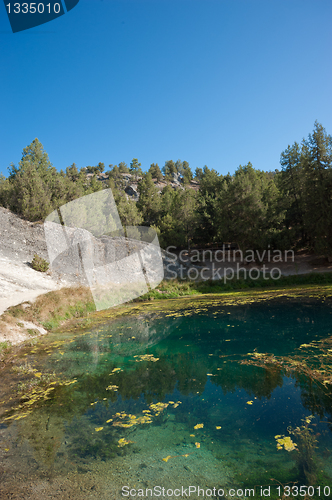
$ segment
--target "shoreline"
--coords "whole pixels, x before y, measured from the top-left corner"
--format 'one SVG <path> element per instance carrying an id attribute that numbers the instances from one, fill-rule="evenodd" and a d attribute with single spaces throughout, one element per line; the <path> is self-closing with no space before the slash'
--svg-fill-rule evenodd
<path id="1" fill-rule="evenodd" d="M 174 302 L 180 299 L 196 300 L 209 297 L 227 300 L 231 297 L 241 302 L 241 298 L 246 297 L 268 300 L 278 296 L 293 297 L 300 296 L 332 298 L 332 273 L 306 275 L 308 283 L 281 283 L 275 282 L 265 287 L 240 287 L 228 290 L 226 286 L 224 290 L 220 290 L 220 284 L 216 283 L 206 284 L 204 291 L 204 284 L 196 284 L 185 282 L 174 282 L 162 283 L 158 288 L 139 298 L 112 308 L 96 312 L 90 290 L 86 287 L 78 286 L 64 288 L 41 294 L 32 302 L 26 301 L 22 303 L 8 308 L 0 317 L 0 363 L 7 348 L 24 346 L 26 342 L 60 329 L 85 328 L 93 324 L 124 314 L 130 314 L 130 310 L 137 311 L 148 306 L 148 309 L 164 309 L 170 301 Z M 314 281 L 327 275 L 328 283 L 318 283 Z M 292 276 L 295 282 L 301 278 Z"/>

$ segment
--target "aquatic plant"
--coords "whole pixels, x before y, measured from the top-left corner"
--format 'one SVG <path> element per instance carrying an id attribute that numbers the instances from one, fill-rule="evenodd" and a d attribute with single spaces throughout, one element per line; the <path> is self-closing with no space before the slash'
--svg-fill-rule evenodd
<path id="1" fill-rule="evenodd" d="M 314 430 L 310 426 L 311 422 L 314 417 L 311 415 L 302 419 L 303 425 L 299 427 L 292 428 L 288 428 L 288 432 L 296 438 L 297 442 L 297 452 L 295 457 L 299 470 L 300 474 L 306 481 L 308 485 L 314 485 L 317 481 L 317 461 L 315 451 L 317 443 L 318 442 L 314 434 Z"/>
<path id="2" fill-rule="evenodd" d="M 294 373 L 304 375 L 310 379 L 319 383 L 326 393 L 332 388 L 332 336 L 317 341 L 313 341 L 309 344 L 301 344 L 297 350 L 297 354 L 290 356 L 276 356 L 270 353 L 262 353 L 258 352 L 246 353 L 251 358 L 242 360 L 240 364 L 262 367 L 266 369 L 272 369 L 279 370 L 288 375 Z"/>
<path id="3" fill-rule="evenodd" d="M 275 438 L 277 442 L 277 447 L 279 450 L 284 449 L 289 452 L 295 451 L 294 457 L 297 464 L 301 479 L 309 485 L 317 484 L 317 461 L 315 452 L 317 441 L 313 430 L 310 426 L 311 422 L 314 417 L 311 415 L 302 419 L 303 425 L 294 428 L 290 427 L 287 428 L 288 433 L 294 436 L 295 442 L 288 436 L 276 435 Z"/>
<path id="4" fill-rule="evenodd" d="M 25 362 L 25 363 L 21 365 L 14 365 L 12 368 L 14 372 L 24 374 L 30 374 L 36 371 L 31 365 L 31 364 L 26 361 Z"/>
<path id="5" fill-rule="evenodd" d="M 276 435 L 275 438 L 277 441 L 277 449 L 281 449 L 283 448 L 287 451 L 291 451 L 296 449 L 297 444 L 293 442 L 289 436 L 286 436 Z"/>
<path id="6" fill-rule="evenodd" d="M 68 441 L 69 441 L 68 450 L 69 455 L 73 456 L 76 460 L 81 458 L 85 459 L 89 458 L 107 460 L 115 457 L 119 455 L 123 456 L 126 452 L 126 444 L 130 444 L 123 437 L 124 441 L 119 440 L 118 431 L 111 427 L 97 427 L 93 429 L 92 423 L 84 419 L 75 419 L 68 425 L 67 429 Z"/>

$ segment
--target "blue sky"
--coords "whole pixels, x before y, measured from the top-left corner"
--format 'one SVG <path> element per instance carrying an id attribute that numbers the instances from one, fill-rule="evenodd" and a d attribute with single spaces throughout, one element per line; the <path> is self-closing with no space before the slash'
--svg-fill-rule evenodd
<path id="1" fill-rule="evenodd" d="M 305 137 L 312 131 L 316 119 L 332 134 L 332 28 L 332 2 L 328 0 L 81 0 L 79 4 L 64 16 L 36 28 L 12 34 L 4 5 L 0 3 L 0 55 L 1 123 L 0 172 L 7 176 L 10 162 L 19 163 L 23 149 L 37 136 L 57 169 L 65 168 L 74 162 L 80 167 L 104 162 L 106 166 L 137 157 L 145 170 L 155 161 L 162 167 L 166 160 L 187 160 L 192 168 L 207 166 L 225 174 L 250 161 L 257 169 L 272 170 L 279 167 L 280 154 L 288 145 Z"/>

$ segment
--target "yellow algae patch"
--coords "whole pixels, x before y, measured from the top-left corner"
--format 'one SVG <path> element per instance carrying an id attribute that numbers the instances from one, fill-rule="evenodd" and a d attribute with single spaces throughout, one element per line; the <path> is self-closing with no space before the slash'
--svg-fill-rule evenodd
<path id="1" fill-rule="evenodd" d="M 171 458 L 173 457 L 170 456 L 168 456 L 162 459 L 162 460 L 166 462 Z"/>
<path id="2" fill-rule="evenodd" d="M 107 419 L 106 423 L 109 423 L 114 420 L 112 418 L 108 420 Z"/>
<path id="3" fill-rule="evenodd" d="M 194 426 L 194 430 L 195 429 L 203 428 L 204 426 L 204 424 L 197 424 Z"/>
<path id="4" fill-rule="evenodd" d="M 135 360 L 137 361 L 135 362 L 146 361 L 150 361 L 155 362 L 159 360 L 159 358 L 154 358 L 152 354 L 147 354 L 143 355 L 135 355 L 134 358 L 140 358 Z"/>
<path id="5" fill-rule="evenodd" d="M 94 429 L 96 430 L 94 431 L 98 432 L 104 429 L 102 428 L 104 427 L 98 427 Z"/>
<path id="6" fill-rule="evenodd" d="M 195 442 L 195 444 L 196 448 L 200 448 L 200 443 L 199 442 Z"/>
<path id="7" fill-rule="evenodd" d="M 75 378 L 74 380 L 67 382 L 66 382 L 60 385 L 64 385 L 68 386 L 77 382 L 77 381 Z"/>
<path id="8" fill-rule="evenodd" d="M 275 436 L 275 437 L 277 441 L 277 449 L 281 449 L 283 448 L 287 451 L 294 451 L 297 445 L 292 440 L 289 436 L 283 437 L 279 436 Z"/>
<path id="9" fill-rule="evenodd" d="M 159 416 L 159 415 L 163 410 L 169 406 L 169 404 L 167 403 L 157 402 L 159 403 L 153 403 L 149 405 L 149 408 L 155 412 L 155 416 Z"/>
<path id="10" fill-rule="evenodd" d="M 122 438 L 118 440 L 118 447 L 122 447 L 131 443 L 133 443 L 133 441 L 127 440 L 124 438 Z"/>
<path id="11" fill-rule="evenodd" d="M 41 372 L 37 372 L 33 374 L 36 375 L 34 376 L 39 378 L 43 375 L 42 374 Z"/>
<path id="12" fill-rule="evenodd" d="M 115 416 L 121 419 L 128 418 L 128 422 L 123 422 L 119 420 L 115 421 L 112 426 L 115 426 L 125 428 L 129 428 L 135 425 L 143 424 L 152 422 L 151 416 L 149 415 L 138 416 L 124 413 L 125 412 L 120 412 L 122 413 L 117 413 Z"/>

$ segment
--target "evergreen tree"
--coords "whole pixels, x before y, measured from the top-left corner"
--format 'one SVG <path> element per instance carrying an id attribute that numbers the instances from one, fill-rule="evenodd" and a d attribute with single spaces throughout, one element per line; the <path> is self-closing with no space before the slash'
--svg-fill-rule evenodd
<path id="1" fill-rule="evenodd" d="M 195 191 L 191 189 L 187 188 L 184 190 L 177 190 L 176 193 L 174 206 L 175 210 L 174 216 L 179 224 L 180 233 L 183 235 L 185 245 L 189 250 L 198 221 L 197 208 L 197 196 Z"/>
<path id="2" fill-rule="evenodd" d="M 298 143 L 296 142 L 281 153 L 280 162 L 283 170 L 276 176 L 276 182 L 282 196 L 280 202 L 285 212 L 285 224 L 289 239 L 294 245 L 296 242 L 300 245 L 305 243 L 305 234 L 303 217 L 304 213 L 305 176 L 303 169 L 303 158 L 302 151 Z"/>
<path id="3" fill-rule="evenodd" d="M 86 174 L 87 173 L 91 173 L 97 175 L 104 172 L 105 167 L 104 163 L 100 162 L 99 162 L 97 166 L 89 166 L 85 167 Z"/>
<path id="4" fill-rule="evenodd" d="M 195 180 L 200 181 L 202 178 L 204 174 L 203 173 L 203 169 L 198 167 L 195 170 Z M 206 167 L 207 168 L 206 164 L 204 168 Z"/>
<path id="5" fill-rule="evenodd" d="M 163 180 L 163 176 L 159 166 L 160 165 L 152 163 L 150 167 L 148 172 L 151 174 L 152 178 L 154 178 L 158 181 L 156 182 L 160 182 Z"/>
<path id="6" fill-rule="evenodd" d="M 70 181 L 75 182 L 79 180 L 79 178 L 80 174 L 75 163 L 74 162 L 71 166 L 66 168 L 66 176 Z M 60 173 L 61 175 L 61 172 Z"/>
<path id="7" fill-rule="evenodd" d="M 138 159 L 134 158 L 130 164 L 130 168 L 129 170 L 132 175 L 133 175 L 135 180 L 137 181 L 139 176 L 142 176 L 143 174 L 141 167 L 141 163 L 138 162 Z"/>
<path id="8" fill-rule="evenodd" d="M 109 186 L 112 190 L 113 195 L 117 208 L 121 222 L 123 227 L 140 225 L 142 222 L 142 217 L 138 210 L 137 205 L 135 202 L 128 198 L 126 194 L 120 191 L 116 186 L 112 178 L 111 177 Z"/>
<path id="9" fill-rule="evenodd" d="M 182 163 L 182 167 L 181 172 L 183 177 L 183 181 L 185 185 L 190 183 L 190 182 L 193 178 L 193 174 L 187 161 L 185 161 Z"/>
<path id="10" fill-rule="evenodd" d="M 221 241 L 228 242 L 236 242 L 242 250 L 251 249 L 262 249 L 266 247 L 276 232 L 280 230 L 280 224 L 284 215 L 277 210 L 277 206 L 279 194 L 278 190 L 274 182 L 264 172 L 255 170 L 249 162 L 248 165 L 238 168 L 233 177 L 225 177 L 222 184 L 216 217 L 219 222 L 219 237 Z"/>
<path id="11" fill-rule="evenodd" d="M 166 161 L 164 167 L 162 168 L 162 172 L 168 180 L 171 180 L 173 178 L 173 174 L 178 172 L 177 171 L 176 165 L 173 160 L 168 160 L 170 161 Z"/>
<path id="12" fill-rule="evenodd" d="M 108 172 L 109 176 L 109 182 L 111 179 L 114 183 L 116 188 L 122 190 L 124 190 L 125 184 L 125 182 L 119 167 L 116 165 Z"/>
<path id="13" fill-rule="evenodd" d="M 52 166 L 47 155 L 37 137 L 30 145 L 23 149 L 22 157 L 18 167 L 12 164 L 10 170 L 9 180 L 12 184 L 12 195 L 9 204 L 11 210 L 32 221 L 45 218 L 52 210 L 52 193 L 50 189 L 52 182 L 52 177 L 56 176 L 56 171 Z"/>
<path id="14" fill-rule="evenodd" d="M 144 174 L 142 178 L 138 183 L 139 201 L 137 202 L 137 206 L 141 214 L 146 225 L 152 225 L 156 223 L 159 215 L 160 209 L 160 197 L 157 188 L 154 183 L 150 172 Z"/>
<path id="15" fill-rule="evenodd" d="M 74 164 L 66 169 L 66 174 L 57 172 L 50 162 L 48 156 L 39 140 L 35 139 L 32 143 L 23 150 L 22 158 L 18 166 L 11 165 L 9 178 L 6 184 L 7 188 L 6 195 L 6 206 L 16 213 L 31 221 L 42 220 L 51 212 L 65 203 L 102 189 L 102 184 L 93 177 L 90 182 L 87 181 L 84 168 L 79 172 Z"/>
<path id="16" fill-rule="evenodd" d="M 120 174 L 121 173 L 129 173 L 129 169 L 126 163 L 124 162 L 120 162 L 118 166 Z"/>
<path id="17" fill-rule="evenodd" d="M 219 230 L 219 223 L 218 218 L 216 215 L 219 209 L 219 197 L 223 178 L 214 169 L 210 170 L 206 165 L 203 169 L 196 169 L 196 178 L 199 178 L 200 183 L 199 188 L 197 212 L 199 216 L 199 224 L 196 231 L 195 239 L 204 245 L 211 242 L 217 241 Z"/>
<path id="18" fill-rule="evenodd" d="M 175 210 L 176 198 L 176 191 L 168 185 L 162 190 L 160 204 L 160 212 L 158 221 L 157 226 L 160 231 L 160 243 L 164 249 L 165 248 L 170 245 L 181 246 L 184 242 L 179 230 L 179 223 L 174 214 Z"/>
<path id="19" fill-rule="evenodd" d="M 196 211 L 197 203 L 197 196 L 196 192 L 188 188 L 184 190 L 180 189 L 175 190 L 168 186 L 162 190 L 160 216 L 157 225 L 160 231 L 160 240 L 163 247 L 171 245 L 182 247 L 190 247 L 197 224 L 197 215 Z"/>
<path id="20" fill-rule="evenodd" d="M 8 208 L 10 207 L 10 203 L 13 196 L 13 187 L 12 183 L 1 174 L 0 175 L 0 206 L 2 206 Z"/>
<path id="21" fill-rule="evenodd" d="M 305 176 L 304 217 L 304 225 L 311 247 L 318 253 L 323 253 L 326 255 L 332 255 L 332 137 L 328 135 L 322 125 L 316 121 L 313 132 L 303 144 L 303 168 Z"/>

